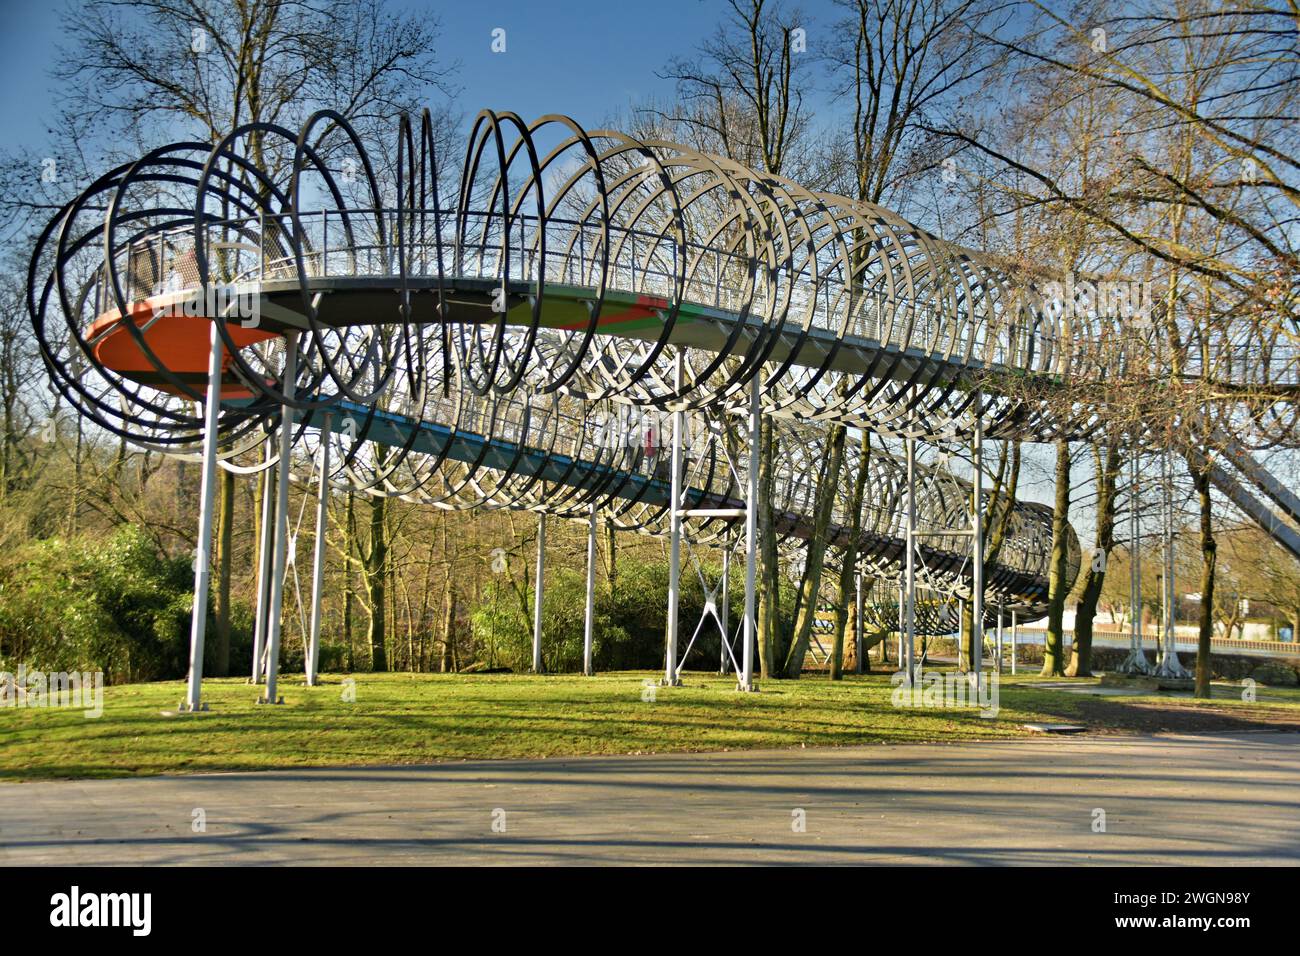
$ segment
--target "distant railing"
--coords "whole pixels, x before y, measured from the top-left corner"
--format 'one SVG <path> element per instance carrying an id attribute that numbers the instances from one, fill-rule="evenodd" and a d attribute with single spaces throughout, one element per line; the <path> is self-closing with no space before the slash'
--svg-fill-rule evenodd
<path id="1" fill-rule="evenodd" d="M 1265 641 L 1227 638 L 1215 636 L 1211 640 L 1211 650 L 1223 653 L 1270 654 L 1300 657 L 1300 644 L 1293 642 Z M 1104 643 L 1108 645 L 1127 646 L 1131 639 L 1130 632 L 1122 632 L 1095 630 L 1093 637 L 1094 644 Z M 1047 630 L 1039 628 L 1030 629 L 1022 627 L 1017 630 L 1019 641 L 1038 644 L 1045 642 Z M 1179 650 L 1195 650 L 1199 647 L 1197 639 L 1175 634 L 1175 647 Z M 1141 635 L 1144 647 L 1157 648 L 1162 640 L 1157 632 L 1149 631 Z M 1073 645 L 1074 631 L 1065 631 L 1064 636 L 1066 646 Z"/>

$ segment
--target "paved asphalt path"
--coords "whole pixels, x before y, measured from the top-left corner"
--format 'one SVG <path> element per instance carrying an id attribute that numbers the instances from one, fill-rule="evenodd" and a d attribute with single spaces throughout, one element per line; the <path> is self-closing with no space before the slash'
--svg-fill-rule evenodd
<path id="1" fill-rule="evenodd" d="M 302 770 L 0 785 L 0 864 L 788 864 L 939 863 L 972 864 L 1300 864 L 1300 735 L 1289 732 L 1199 736 L 1042 738 L 990 743 L 882 745 L 850 748 L 471 762 L 418 766 Z M 1105 832 L 1096 832 L 1097 809 L 1105 812 Z M 206 830 L 194 831 L 199 810 Z"/>

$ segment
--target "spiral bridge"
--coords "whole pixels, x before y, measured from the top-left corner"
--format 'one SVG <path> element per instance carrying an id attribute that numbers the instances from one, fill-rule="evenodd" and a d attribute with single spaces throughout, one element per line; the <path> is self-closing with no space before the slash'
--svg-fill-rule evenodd
<path id="1" fill-rule="evenodd" d="M 1090 421 L 1086 404 L 1064 420 L 1042 396 L 1094 368 L 1103 328 L 1052 319 L 1029 278 L 1001 269 L 991 258 L 938 240 L 885 209 L 821 192 L 677 144 L 585 130 L 560 115 L 527 124 L 512 113 L 481 113 L 469 137 L 453 200 L 437 158 L 427 110 L 417 128 L 403 116 L 390 166 L 381 168 L 343 117 L 325 110 L 294 132 L 264 123 L 242 126 L 216 144 L 174 143 L 106 173 L 50 220 L 30 261 L 28 302 L 34 333 L 57 392 L 88 420 L 143 447 L 184 456 L 203 455 L 240 474 L 324 457 L 329 485 L 449 508 L 511 507 L 582 519 L 596 509 L 622 530 L 681 534 L 699 544 L 735 542 L 753 506 L 743 484 L 757 446 L 736 437 L 743 416 L 768 420 L 774 431 L 773 505 L 784 548 L 795 551 L 814 534 L 813 499 L 832 426 L 944 444 L 986 437 L 1042 439 L 1075 434 Z M 916 466 L 922 585 L 956 597 L 987 590 L 1001 604 L 1041 614 L 1047 588 L 1051 515 L 1038 505 L 1016 504 L 998 561 L 980 590 L 971 559 L 970 486 L 941 468 Z M 872 450 L 857 543 L 867 572 L 897 581 L 908 549 L 901 523 L 907 471 L 900 458 Z M 848 544 L 854 524 L 846 481 L 824 534 L 832 545 Z M 272 141 L 293 152 L 287 174 L 273 177 L 250 161 Z M 675 426 L 686 432 L 676 509 L 666 434 Z M 860 453 L 850 441 L 844 474 L 853 474 Z M 1078 572 L 1078 544 L 1070 532 L 1070 572 Z"/>

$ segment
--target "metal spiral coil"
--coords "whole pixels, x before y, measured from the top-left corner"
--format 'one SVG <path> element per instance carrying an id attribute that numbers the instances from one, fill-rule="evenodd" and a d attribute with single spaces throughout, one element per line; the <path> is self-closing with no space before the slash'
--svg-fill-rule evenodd
<path id="1" fill-rule="evenodd" d="M 223 467 L 250 473 L 276 463 L 273 435 L 291 413 L 294 445 L 308 462 L 322 441 L 335 442 L 330 479 L 336 486 L 448 508 L 512 507 L 577 518 L 595 506 L 619 528 L 661 534 L 669 522 L 661 414 L 685 409 L 699 442 L 688 457 L 687 498 L 695 506 L 736 505 L 746 449 L 728 447 L 729 423 L 745 411 L 750 382 L 760 375 L 762 411 L 774 423 L 778 468 L 774 505 L 786 548 L 802 547 L 830 425 L 947 441 L 964 439 L 979 422 L 990 438 L 1077 436 L 1096 416 L 1083 400 L 1066 415 L 1052 393 L 1075 376 L 1091 375 L 1107 333 L 1099 323 L 1053 321 L 1037 296 L 1037 281 L 1013 274 L 987 256 L 941 241 L 882 208 L 825 193 L 669 142 L 640 140 L 552 115 L 529 124 L 513 113 L 482 112 L 471 129 L 452 203 L 436 153 L 431 116 L 400 120 L 395 151 L 370 151 L 342 115 L 321 110 L 296 133 L 273 124 L 246 124 L 213 145 L 191 142 L 161 147 L 100 177 L 55 216 L 37 241 L 30 267 L 28 301 L 34 334 L 56 390 L 82 415 L 117 436 L 169 454 L 194 456 L 201 440 L 210 328 L 224 346 L 219 451 Z M 1046 589 L 1051 527 L 1039 506 L 1020 504 L 989 587 L 1012 603 L 1038 606 Z M 861 523 L 865 560 L 882 576 L 899 572 L 901 462 L 875 451 Z M 941 469 L 922 469 L 922 519 L 934 530 L 965 528 L 969 489 Z M 926 585 L 959 593 L 969 577 L 969 538 L 927 540 Z M 688 519 L 687 537 L 705 543 L 728 542 L 738 530 L 735 518 Z M 273 178 L 249 159 L 273 141 L 293 146 L 287 174 Z M 846 490 L 837 501 L 828 540 L 843 544 L 851 524 Z"/>

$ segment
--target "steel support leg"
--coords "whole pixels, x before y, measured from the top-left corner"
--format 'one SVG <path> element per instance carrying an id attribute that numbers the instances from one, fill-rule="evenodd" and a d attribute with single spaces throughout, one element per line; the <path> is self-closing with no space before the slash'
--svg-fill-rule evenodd
<path id="1" fill-rule="evenodd" d="M 275 518 L 275 537 L 268 613 L 266 683 L 266 692 L 261 702 L 274 704 L 283 702 L 277 692 L 278 670 L 282 625 L 283 589 L 288 547 L 290 464 L 292 445 L 294 414 L 293 406 L 283 405 L 279 439 L 279 455 Z M 286 396 L 292 397 L 297 375 L 298 333 L 291 333 L 286 340 L 286 353 L 284 387 Z"/>
<path id="2" fill-rule="evenodd" d="M 973 469 L 972 514 L 972 570 L 973 574 L 972 593 L 972 650 L 971 669 L 978 682 L 982 667 L 984 608 L 984 561 L 985 555 L 983 517 L 983 485 L 982 454 L 983 432 L 979 393 L 976 393 L 976 411 L 972 461 Z"/>
<path id="3" fill-rule="evenodd" d="M 1134 674 L 1149 674 L 1152 670 L 1146 658 L 1142 645 L 1142 612 L 1140 535 L 1138 510 L 1140 485 L 1138 457 L 1135 449 L 1130 457 L 1129 466 L 1130 503 L 1129 508 L 1130 596 L 1130 653 L 1118 669 L 1121 673 Z"/>
<path id="4" fill-rule="evenodd" d="M 545 548 L 546 518 L 544 513 L 539 515 L 535 582 L 532 663 L 532 671 L 538 674 L 543 673 L 542 640 L 544 562 Z"/>
<path id="5" fill-rule="evenodd" d="M 670 551 L 667 620 L 665 675 L 662 682 L 665 686 L 680 686 L 677 658 L 682 519 L 682 447 L 686 412 L 680 409 L 673 413 L 671 432 L 670 470 Z M 678 348 L 675 366 L 675 390 L 681 392 L 685 358 L 684 349 Z"/>
<path id="6" fill-rule="evenodd" d="M 757 511 L 758 507 L 759 463 L 761 436 L 761 409 L 760 405 L 761 369 L 755 373 L 750 385 L 749 433 L 749 453 L 746 504 L 746 564 L 743 633 L 742 673 L 737 690 L 748 692 L 755 690 L 753 679 L 753 659 L 757 638 L 756 601 L 756 581 L 758 542 Z"/>
<path id="7" fill-rule="evenodd" d="M 1011 674 L 1015 676 L 1017 669 L 1017 662 L 1018 640 L 1017 628 L 1018 624 L 1018 612 L 1013 609 L 1011 617 L 1011 630 L 1010 634 L 1011 652 Z"/>
<path id="8" fill-rule="evenodd" d="M 1184 679 L 1192 676 L 1182 664 L 1176 649 L 1175 609 L 1176 595 L 1174 518 L 1173 503 L 1172 470 L 1169 451 L 1166 447 L 1162 460 L 1162 486 L 1163 508 L 1165 520 L 1164 527 L 1163 626 L 1163 647 L 1156 673 L 1160 676 Z"/>
<path id="9" fill-rule="evenodd" d="M 1178 655 L 1176 647 L 1176 583 L 1174 511 L 1172 466 L 1170 451 L 1165 449 L 1165 488 L 1167 517 L 1165 551 L 1166 575 L 1166 660 L 1170 663 L 1166 666 L 1179 672 L 1185 672 Z"/>
<path id="10" fill-rule="evenodd" d="M 904 584 L 899 589 L 898 595 L 897 616 L 898 625 L 897 634 L 897 661 L 900 669 L 905 667 L 905 657 L 904 646 L 906 626 L 906 581 L 904 577 Z"/>
<path id="11" fill-rule="evenodd" d="M 1137 457 L 1135 452 L 1130 458 L 1130 505 L 1129 528 L 1130 557 L 1130 658 L 1125 663 L 1131 666 L 1122 669 L 1134 673 L 1143 673 L 1138 660 L 1145 658 L 1141 640 L 1142 615 L 1140 582 L 1141 566 L 1138 524 L 1138 476 Z"/>
<path id="12" fill-rule="evenodd" d="M 275 472 L 274 468 L 267 468 L 264 474 L 261 515 L 260 540 L 258 544 L 258 566 L 256 608 L 251 683 L 259 684 L 263 676 L 263 662 L 270 596 L 270 582 L 274 535 Z M 268 437 L 266 445 L 267 459 L 271 457 L 274 447 L 273 439 Z"/>
<path id="13" fill-rule="evenodd" d="M 594 601 L 596 568 L 597 524 L 598 520 L 597 507 L 593 501 L 590 512 L 587 545 L 587 564 L 584 627 L 583 674 L 589 676 L 594 674 L 593 652 L 594 642 Z"/>
<path id="14" fill-rule="evenodd" d="M 916 577 L 915 558 L 915 523 L 916 519 L 915 498 L 915 438 L 907 437 L 906 442 L 906 459 L 907 489 L 905 519 L 905 539 L 907 551 L 905 566 L 905 611 L 902 654 L 899 661 L 904 664 L 907 673 L 906 686 L 912 686 L 915 678 L 914 662 Z"/>
<path id="15" fill-rule="evenodd" d="M 996 652 L 995 665 L 995 671 L 1001 673 L 1003 669 L 1003 609 L 1000 603 L 997 607 L 997 619 L 995 635 Z"/>
<path id="16" fill-rule="evenodd" d="M 319 477 L 316 522 L 316 532 L 313 559 L 312 598 L 309 650 L 306 663 L 306 682 L 308 686 L 316 686 L 319 667 L 319 652 L 323 597 L 323 582 L 328 515 L 327 510 L 329 489 L 331 413 L 325 412 L 320 430 Z"/>
<path id="17" fill-rule="evenodd" d="M 731 551 L 729 540 L 723 551 L 723 560 L 721 584 L 721 602 L 719 608 L 719 620 L 721 633 L 720 664 L 719 676 L 728 673 L 728 646 L 730 642 L 729 617 L 729 571 Z"/>
<path id="18" fill-rule="evenodd" d="M 220 414 L 222 341 L 214 319 L 211 323 L 208 380 L 204 413 L 204 427 L 199 530 L 194 567 L 195 575 L 190 654 L 186 699 L 178 706 L 181 711 L 194 712 L 202 709 L 201 695 L 210 577 L 211 573 L 210 560 L 213 518 L 215 505 L 219 418 Z"/>
<path id="19" fill-rule="evenodd" d="M 1191 675 L 1182 664 L 1177 651 L 1176 638 L 1176 615 L 1177 593 L 1176 584 L 1177 578 L 1175 554 L 1176 542 L 1172 453 L 1166 448 L 1166 467 L 1168 475 L 1167 487 L 1168 509 L 1167 557 L 1168 619 L 1168 653 L 1173 667 L 1182 675 L 1190 677 Z"/>

